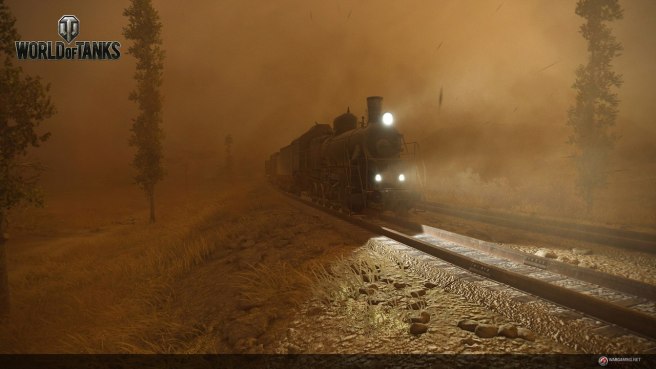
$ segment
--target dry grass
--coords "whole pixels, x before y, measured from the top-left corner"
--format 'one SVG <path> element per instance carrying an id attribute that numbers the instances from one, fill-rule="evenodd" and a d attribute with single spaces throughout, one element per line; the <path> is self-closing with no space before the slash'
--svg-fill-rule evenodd
<path id="1" fill-rule="evenodd" d="M 306 293 L 307 287 L 311 285 L 311 281 L 306 274 L 290 266 L 287 262 L 280 261 L 270 265 L 264 264 L 250 265 L 248 269 L 237 274 L 233 287 L 239 291 L 240 297 L 243 304 L 251 306 L 261 306 L 265 305 L 271 301 L 277 299 L 285 301 L 292 306 L 297 306 L 307 298 Z"/>
<path id="2" fill-rule="evenodd" d="M 174 319 L 169 306 L 174 298 L 173 282 L 210 258 L 222 246 L 228 232 L 220 227 L 210 232 L 191 231 L 225 215 L 216 201 L 206 201 L 212 194 L 206 193 L 205 201 L 192 203 L 183 208 L 175 204 L 173 209 L 163 206 L 162 213 L 171 212 L 156 224 L 106 225 L 102 231 L 77 233 L 35 244 L 10 244 L 10 279 L 13 307 L 9 323 L 0 330 L 0 352 L 123 352 L 136 353 L 202 351 L 208 344 L 194 338 L 202 335 L 202 327 L 184 326 Z"/>
<path id="3" fill-rule="evenodd" d="M 309 265 L 317 265 L 353 248 L 349 232 L 327 224 L 320 218 L 284 205 L 261 183 L 238 183 L 228 188 L 204 187 L 199 193 L 161 201 L 159 223 L 152 225 L 145 224 L 146 212 L 117 212 L 115 217 L 98 216 L 87 223 L 73 215 L 70 223 L 64 218 L 65 230 L 51 233 L 45 238 L 29 236 L 10 243 L 10 279 L 14 309 L 9 324 L 0 328 L 0 352 L 39 353 L 239 353 L 240 328 L 262 318 L 266 334 L 261 337 L 262 342 L 275 342 L 275 330 L 279 328 L 285 333 L 285 319 L 290 319 L 295 307 L 306 300 L 313 280 Z M 121 207 L 121 198 L 114 198 L 114 206 Z M 46 217 L 34 217 L 39 221 L 45 221 Z M 122 222 L 132 217 L 137 221 Z"/>
<path id="4" fill-rule="evenodd" d="M 433 174 L 426 196 L 430 200 L 460 206 L 492 209 L 509 212 L 575 220 L 592 223 L 613 224 L 619 226 L 626 226 L 638 229 L 654 230 L 656 226 L 656 193 L 652 190 L 656 180 L 652 173 L 642 173 L 631 176 L 611 176 L 609 187 L 598 192 L 594 206 L 590 210 L 577 193 L 572 179 L 576 174 L 563 168 L 557 175 L 548 178 L 547 174 L 539 178 L 525 177 L 512 183 L 505 178 L 498 178 L 491 180 L 484 180 L 476 173 L 470 170 L 454 173 Z"/>

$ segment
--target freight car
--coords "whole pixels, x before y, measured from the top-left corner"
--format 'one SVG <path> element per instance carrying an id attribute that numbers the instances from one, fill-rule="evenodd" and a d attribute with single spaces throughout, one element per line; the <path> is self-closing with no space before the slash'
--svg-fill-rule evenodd
<path id="1" fill-rule="evenodd" d="M 350 110 L 334 119 L 333 126 L 315 123 L 308 131 L 269 157 L 265 162 L 265 171 L 270 181 L 280 188 L 293 193 L 309 195 L 313 200 L 328 206 L 339 207 L 356 213 L 367 207 L 382 210 L 405 211 L 410 209 L 420 196 L 414 188 L 413 179 L 417 176 L 414 160 L 417 150 L 417 143 L 406 143 L 403 137 L 395 128 L 392 113 L 382 113 L 382 96 L 372 96 L 367 98 L 368 119 L 366 125 L 363 118 L 359 125 L 357 118 Z"/>

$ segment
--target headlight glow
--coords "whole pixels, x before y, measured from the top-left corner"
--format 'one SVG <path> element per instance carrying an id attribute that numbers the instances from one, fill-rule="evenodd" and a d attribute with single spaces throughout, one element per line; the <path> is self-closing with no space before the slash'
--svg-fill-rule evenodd
<path id="1" fill-rule="evenodd" d="M 382 180 L 382 176 L 380 174 L 376 174 L 374 178 L 376 182 L 381 182 Z"/>
<path id="2" fill-rule="evenodd" d="M 383 114 L 382 119 L 383 124 L 387 126 L 391 126 L 394 122 L 394 118 L 392 114 L 388 112 L 387 112 Z"/>
<path id="3" fill-rule="evenodd" d="M 398 177 L 398 179 L 400 182 L 404 182 L 405 180 L 406 179 L 404 174 L 400 174 Z"/>

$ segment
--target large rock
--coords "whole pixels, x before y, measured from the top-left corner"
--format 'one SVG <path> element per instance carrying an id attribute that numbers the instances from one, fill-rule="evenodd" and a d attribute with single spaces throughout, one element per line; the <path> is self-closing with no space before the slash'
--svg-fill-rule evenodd
<path id="1" fill-rule="evenodd" d="M 535 341 L 536 337 L 535 333 L 528 329 L 526 328 L 520 327 L 517 329 L 518 337 L 529 341 Z"/>
<path id="2" fill-rule="evenodd" d="M 511 324 L 504 324 L 499 327 L 498 330 L 497 334 L 504 337 L 511 338 L 517 338 L 518 336 L 518 331 L 517 327 Z"/>
<path id="3" fill-rule="evenodd" d="M 404 288 L 408 286 L 406 283 L 400 282 L 396 282 L 392 285 L 397 289 L 401 289 Z"/>
<path id="4" fill-rule="evenodd" d="M 467 319 L 466 320 L 462 320 L 458 322 L 458 327 L 464 330 L 471 331 L 469 332 L 474 332 L 476 328 L 480 323 L 476 321 Z"/>
<path id="5" fill-rule="evenodd" d="M 427 332 L 428 328 L 428 325 L 421 323 L 413 323 L 410 327 L 410 333 L 414 335 L 419 335 Z"/>
<path id="6" fill-rule="evenodd" d="M 498 327 L 496 325 L 490 324 L 478 324 L 475 329 L 474 333 L 479 337 L 484 338 L 491 338 L 496 336 L 498 331 Z"/>
<path id="7" fill-rule="evenodd" d="M 437 284 L 433 283 L 429 281 L 424 284 L 424 287 L 428 288 L 426 289 L 431 289 L 437 287 Z"/>

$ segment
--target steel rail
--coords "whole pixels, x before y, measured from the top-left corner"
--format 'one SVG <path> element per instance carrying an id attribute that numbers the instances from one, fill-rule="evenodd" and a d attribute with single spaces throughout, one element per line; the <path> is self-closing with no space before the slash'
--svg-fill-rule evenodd
<path id="1" fill-rule="evenodd" d="M 656 318 L 642 312 L 631 309 L 559 286 L 498 267 L 480 262 L 464 255 L 442 248 L 437 247 L 429 243 L 392 229 L 372 223 L 357 217 L 319 205 L 286 192 L 281 193 L 306 205 L 324 212 L 373 233 L 384 236 L 450 263 L 463 269 L 471 271 L 487 278 L 550 301 L 559 305 L 570 308 L 599 319 L 622 327 L 649 338 L 656 339 Z"/>
<path id="2" fill-rule="evenodd" d="M 419 224 L 394 217 L 378 214 L 368 214 L 383 221 L 412 231 L 425 233 L 485 252 L 517 263 L 531 266 L 562 275 L 598 285 L 651 300 L 656 302 L 656 285 L 624 277 L 574 265 L 556 260 L 530 254 L 503 246 L 498 244 L 477 239 L 429 226 Z"/>

